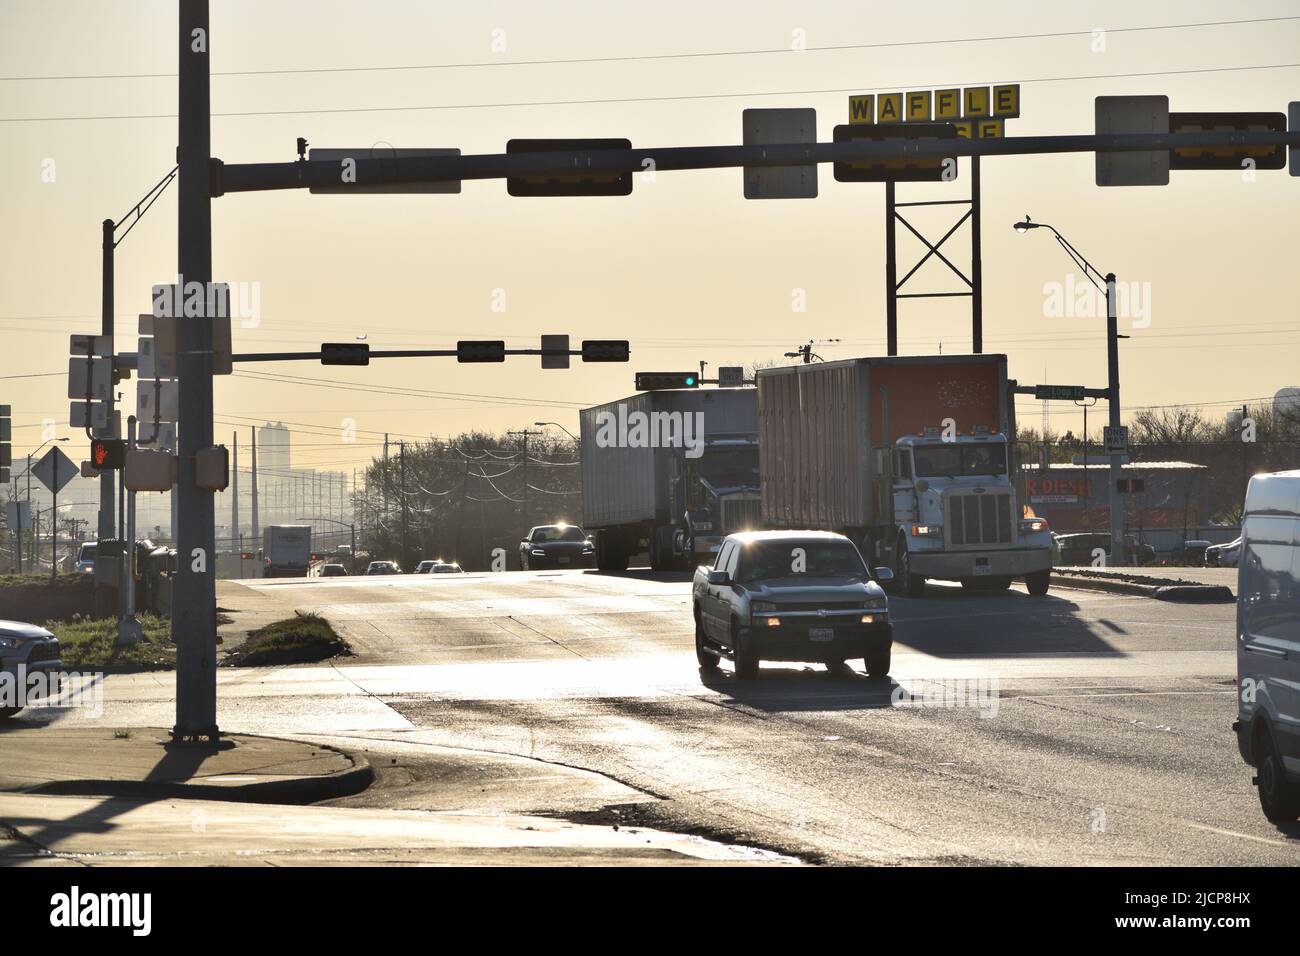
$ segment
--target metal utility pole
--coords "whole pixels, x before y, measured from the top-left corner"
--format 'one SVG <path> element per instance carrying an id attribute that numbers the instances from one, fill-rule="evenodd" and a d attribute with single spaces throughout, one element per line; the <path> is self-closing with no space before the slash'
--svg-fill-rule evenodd
<path id="1" fill-rule="evenodd" d="M 59 457 L 56 451 L 51 460 L 52 468 L 52 478 L 51 534 L 51 578 L 55 577 L 57 573 L 57 537 L 58 533 L 57 514 L 57 502 L 59 483 Z"/>
<path id="2" fill-rule="evenodd" d="M 1116 278 L 1113 272 L 1105 275 L 1105 284 L 1107 309 L 1109 424 L 1112 430 L 1118 433 L 1121 423 L 1116 286 Z M 1122 474 L 1122 454 L 1113 451 L 1110 456 L 1109 520 L 1111 537 L 1110 566 L 1115 567 L 1124 566 L 1124 510 L 1119 499 L 1119 484 Z"/>
<path id="3" fill-rule="evenodd" d="M 233 450 L 232 455 L 232 495 L 231 536 L 232 550 L 239 536 L 239 502 L 238 439 L 237 431 L 232 433 Z"/>
<path id="4" fill-rule="evenodd" d="M 216 711 L 215 541 L 213 493 L 196 485 L 195 453 L 213 444 L 213 316 L 178 319 L 179 357 L 179 470 L 177 488 L 177 565 L 172 604 L 172 637 L 177 649 L 176 723 L 172 735 L 177 742 L 213 743 L 219 736 Z M 178 281 L 205 289 L 211 281 L 210 82 L 209 0 L 180 0 L 178 23 Z"/>
<path id="5" fill-rule="evenodd" d="M 259 521 L 259 490 L 257 456 L 256 426 L 250 426 L 251 444 L 251 536 L 255 546 L 260 542 Z"/>
<path id="6" fill-rule="evenodd" d="M 112 219 L 105 219 L 102 223 L 102 284 L 101 327 L 103 336 L 110 337 L 114 335 L 114 276 L 115 224 Z M 100 499 L 97 521 L 97 532 L 99 540 L 106 540 L 114 537 L 116 485 L 116 471 L 110 469 L 99 473 Z M 114 417 L 114 390 L 110 387 L 105 403 L 110 435 Z M 113 351 L 118 352 L 115 345 Z"/>
<path id="7" fill-rule="evenodd" d="M 406 571 L 406 566 L 409 562 L 408 543 L 408 505 L 406 492 L 404 463 L 405 453 L 405 441 L 399 441 L 399 490 L 402 518 L 401 539 L 402 543 L 401 554 L 402 571 Z"/>

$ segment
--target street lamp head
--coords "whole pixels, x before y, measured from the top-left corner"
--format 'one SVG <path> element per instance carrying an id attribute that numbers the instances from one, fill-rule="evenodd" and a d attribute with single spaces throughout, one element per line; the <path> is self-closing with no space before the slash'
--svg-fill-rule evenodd
<path id="1" fill-rule="evenodd" d="M 1039 224 L 1033 223 L 1027 213 L 1023 222 L 1018 222 L 1013 224 L 1013 228 L 1019 233 L 1023 234 L 1029 230 L 1039 228 Z"/>

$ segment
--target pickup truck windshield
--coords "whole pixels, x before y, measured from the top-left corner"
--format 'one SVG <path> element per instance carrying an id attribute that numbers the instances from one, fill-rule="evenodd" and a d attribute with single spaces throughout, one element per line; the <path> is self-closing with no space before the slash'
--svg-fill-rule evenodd
<path id="1" fill-rule="evenodd" d="M 737 581 L 742 584 L 796 576 L 819 577 L 847 577 L 863 580 L 868 579 L 868 572 L 857 550 L 846 542 L 802 541 L 792 540 L 788 542 L 762 541 L 749 542 L 742 550 L 739 564 Z M 802 571 L 795 571 L 797 555 L 793 553 L 796 548 L 803 550 Z"/>
<path id="2" fill-rule="evenodd" d="M 1006 446 L 1000 443 L 972 445 L 952 444 L 913 447 L 916 477 L 1005 476 L 1007 468 Z"/>

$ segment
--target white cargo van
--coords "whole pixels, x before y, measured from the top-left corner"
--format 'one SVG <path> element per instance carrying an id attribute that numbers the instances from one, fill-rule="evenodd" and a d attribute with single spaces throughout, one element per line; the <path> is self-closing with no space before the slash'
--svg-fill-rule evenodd
<path id="1" fill-rule="evenodd" d="M 1300 817 L 1300 470 L 1252 477 L 1247 491 L 1238 569 L 1237 630 L 1238 720 L 1233 724 L 1242 757 L 1256 768 L 1256 783 L 1263 812 L 1273 822 L 1291 821 Z"/>

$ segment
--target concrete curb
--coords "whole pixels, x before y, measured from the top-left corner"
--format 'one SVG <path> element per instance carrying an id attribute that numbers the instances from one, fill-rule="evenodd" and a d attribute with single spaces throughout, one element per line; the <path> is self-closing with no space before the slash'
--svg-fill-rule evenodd
<path id="1" fill-rule="evenodd" d="M 357 754 L 326 745 L 317 746 L 342 755 L 353 764 L 348 770 L 329 774 L 289 776 L 252 783 L 234 782 L 228 784 L 100 779 L 60 780 L 36 785 L 21 791 L 29 794 L 71 796 L 98 796 L 136 800 L 179 799 L 206 800 L 268 804 L 303 805 L 357 794 L 368 788 L 374 779 L 374 771 L 368 760 Z"/>
<path id="2" fill-rule="evenodd" d="M 1088 590 L 1132 596 L 1140 596 L 1160 600 L 1185 603 L 1230 603 L 1236 600 L 1230 587 L 1222 585 L 1206 585 L 1191 583 L 1163 584 L 1144 584 L 1117 578 L 1054 573 L 1051 579 L 1052 585 L 1071 589 Z"/>

